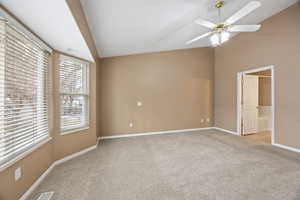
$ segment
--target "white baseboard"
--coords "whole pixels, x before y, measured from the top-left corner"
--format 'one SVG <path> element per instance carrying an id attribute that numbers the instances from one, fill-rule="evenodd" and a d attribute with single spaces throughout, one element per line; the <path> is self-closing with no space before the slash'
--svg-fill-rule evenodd
<path id="1" fill-rule="evenodd" d="M 99 141 L 102 139 L 99 137 L 97 137 L 97 145 L 99 145 Z"/>
<path id="2" fill-rule="evenodd" d="M 292 147 L 291 147 L 284 145 L 276 143 L 275 143 L 271 145 L 287 150 L 295 152 L 300 153 L 300 149 L 299 149 Z M 239 135 L 238 133 L 237 135 L 237 132 L 232 131 L 224 129 L 217 127 L 213 127 L 212 129 L 218 130 L 224 132 L 236 135 L 240 136 Z"/>
<path id="3" fill-rule="evenodd" d="M 299 149 L 292 147 L 291 147 L 284 145 L 276 143 L 275 143 L 271 145 L 287 150 L 295 152 L 300 153 L 300 149 Z M 224 132 L 236 135 L 240 136 L 239 135 L 238 133 L 237 135 L 237 132 L 232 131 L 224 129 L 217 127 L 213 127 L 212 129 L 218 130 Z"/>
<path id="4" fill-rule="evenodd" d="M 80 151 L 72 154 L 63 158 L 63 159 L 58 160 L 54 162 L 54 164 L 55 166 L 63 163 L 74 158 L 86 153 L 93 150 L 97 148 L 97 145 L 93 145 L 95 146 L 92 146 L 83 150 Z"/>
<path id="5" fill-rule="evenodd" d="M 207 127 L 203 128 L 198 128 L 190 129 L 172 130 L 167 131 L 149 132 L 144 133 L 128 134 L 121 134 L 112 136 L 108 136 L 98 137 L 99 140 L 109 139 L 120 138 L 132 137 L 143 136 L 155 135 L 166 134 L 171 134 L 187 132 L 197 131 L 206 130 L 210 130 L 213 128 L 211 127 Z"/>
<path id="6" fill-rule="evenodd" d="M 97 145 L 94 145 L 94 146 L 87 148 L 81 151 L 77 152 L 65 157 L 65 158 L 58 160 L 52 163 L 48 169 L 41 175 L 27 191 L 23 194 L 19 200 L 26 200 L 32 193 L 40 184 L 54 168 L 54 167 L 59 165 L 63 163 L 76 157 L 86 153 L 97 148 Z"/>
<path id="7" fill-rule="evenodd" d="M 240 135 L 236 132 L 232 131 L 221 128 L 217 127 L 213 127 L 213 129 L 224 132 L 229 133 L 235 135 Z"/>
<path id="8" fill-rule="evenodd" d="M 37 179 L 34 183 L 22 196 L 19 200 L 26 200 L 32 193 L 40 184 L 47 176 L 53 169 L 55 166 L 55 165 L 53 162 L 50 167 Z"/>
<path id="9" fill-rule="evenodd" d="M 283 149 L 284 149 L 295 152 L 300 153 L 300 149 L 299 149 L 292 147 L 291 147 L 284 145 L 276 143 L 275 143 L 272 145 Z"/>

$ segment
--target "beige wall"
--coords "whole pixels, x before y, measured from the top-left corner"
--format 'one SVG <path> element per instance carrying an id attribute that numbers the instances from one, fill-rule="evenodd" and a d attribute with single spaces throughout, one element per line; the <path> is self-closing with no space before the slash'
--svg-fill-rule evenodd
<path id="1" fill-rule="evenodd" d="M 199 49 L 182 50 L 166 52 L 107 58 L 100 60 L 100 68 L 98 74 L 98 89 L 100 98 L 98 99 L 99 113 L 98 121 L 99 127 L 98 135 L 105 136 L 120 134 L 140 133 L 147 132 L 168 130 L 198 128 L 211 126 L 213 122 L 206 123 L 201 123 L 201 118 L 209 118 L 213 121 L 213 77 L 214 55 L 213 49 L 209 48 L 197 48 Z M 144 104 L 140 107 L 136 106 L 139 100 Z M 133 128 L 128 127 L 130 122 L 133 122 Z"/>
<path id="2" fill-rule="evenodd" d="M 298 134 L 300 127 L 300 114 L 297 108 L 300 108 L 299 93 L 297 91 L 300 84 L 299 76 L 300 72 L 299 56 L 300 48 L 300 5 L 299 3 L 266 20 L 262 25 L 262 29 L 256 33 L 244 33 L 237 36 L 228 43 L 215 50 L 215 126 L 234 131 L 236 131 L 236 88 L 237 72 L 249 69 L 257 68 L 262 66 L 275 65 L 275 82 L 276 132 L 275 142 L 293 147 L 300 148 L 300 134 Z"/>
<path id="3" fill-rule="evenodd" d="M 10 167 L 0 173 L 0 200 L 15 200 L 19 199 L 22 195 L 36 180 L 40 176 L 46 171 L 53 161 L 52 146 L 52 142 L 48 142 L 48 143 L 42 146 L 38 149 L 25 158 L 19 161 Z M 16 182 L 14 178 L 14 172 L 17 167 L 22 167 L 22 178 Z"/>

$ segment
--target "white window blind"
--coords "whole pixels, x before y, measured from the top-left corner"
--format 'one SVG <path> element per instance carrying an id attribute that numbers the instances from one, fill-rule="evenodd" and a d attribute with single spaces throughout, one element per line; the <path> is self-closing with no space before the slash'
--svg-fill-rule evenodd
<path id="1" fill-rule="evenodd" d="M 60 75 L 60 119 L 61 133 L 64 134 L 69 133 L 75 131 L 79 129 L 83 129 L 88 128 L 89 124 L 89 109 L 88 105 L 89 99 L 89 81 L 88 77 L 89 73 L 88 63 L 80 60 L 65 56 L 60 56 L 60 67 L 59 71 Z"/>
<path id="2" fill-rule="evenodd" d="M 49 87 L 48 71 L 49 53 L 38 45 L 39 44 L 9 23 L 1 19 L 0 22 L 0 164 L 6 163 L 42 141 L 49 137 L 48 118 L 48 101 Z"/>

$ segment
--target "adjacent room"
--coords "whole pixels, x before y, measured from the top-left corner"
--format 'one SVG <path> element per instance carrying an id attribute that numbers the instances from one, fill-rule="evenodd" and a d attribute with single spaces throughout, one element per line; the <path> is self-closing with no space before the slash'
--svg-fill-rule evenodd
<path id="1" fill-rule="evenodd" d="M 244 73 L 240 80 L 242 90 L 240 94 L 242 99 L 240 102 L 241 114 L 241 119 L 240 119 L 242 130 L 242 135 L 243 135 L 258 141 L 270 144 L 272 143 L 272 134 L 273 130 L 272 123 L 273 118 L 272 115 L 273 111 L 272 100 L 273 99 L 272 92 L 272 87 L 274 87 L 272 84 L 272 69 L 265 70 L 257 69 L 262 71 L 260 71 L 249 73 Z"/>
<path id="2" fill-rule="evenodd" d="M 163 1 L 129 0 L 0 0 L 0 200 L 200 200 L 300 200 L 300 96 L 298 92 L 300 68 L 299 56 L 300 48 L 300 0 L 168 0 Z"/>

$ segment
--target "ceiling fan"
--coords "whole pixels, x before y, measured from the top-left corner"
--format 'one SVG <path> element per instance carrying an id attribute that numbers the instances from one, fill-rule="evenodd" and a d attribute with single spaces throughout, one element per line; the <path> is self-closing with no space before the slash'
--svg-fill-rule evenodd
<path id="1" fill-rule="evenodd" d="M 211 31 L 186 42 L 186 44 L 190 44 L 199 40 L 206 37 L 211 36 L 210 41 L 211 39 L 212 46 L 218 46 L 227 41 L 230 39 L 230 33 L 247 32 L 255 32 L 259 30 L 261 26 L 262 25 L 234 25 L 237 21 L 244 17 L 261 6 L 261 3 L 258 1 L 252 1 L 250 2 L 244 7 L 236 13 L 223 22 L 221 20 L 221 9 L 224 5 L 225 1 L 218 1 L 215 5 L 215 6 L 218 10 L 219 18 L 219 23 L 216 24 L 209 21 L 203 19 L 199 19 L 195 21 L 195 23 L 210 29 Z"/>

